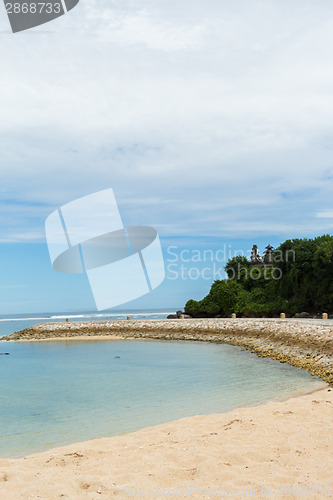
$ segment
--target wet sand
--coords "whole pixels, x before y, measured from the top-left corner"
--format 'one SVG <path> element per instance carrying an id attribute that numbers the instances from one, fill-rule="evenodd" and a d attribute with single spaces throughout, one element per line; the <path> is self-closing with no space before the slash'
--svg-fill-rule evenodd
<path id="1" fill-rule="evenodd" d="M 7 500 L 50 499 L 68 499 L 159 498 L 303 498 L 320 499 L 333 497 L 333 390 L 327 388 L 319 391 L 282 402 L 271 402 L 263 406 L 235 410 L 226 414 L 191 417 L 145 429 L 126 435 L 79 443 L 16 460 L 0 460 L 0 497 Z"/>
<path id="2" fill-rule="evenodd" d="M 60 499 L 165 498 L 303 498 L 320 499 L 333 497 L 333 389 L 327 388 L 284 401 L 271 402 L 263 406 L 239 409 L 225 414 L 191 417 L 149 428 L 125 435 L 79 443 L 16 460 L 0 460 L 0 498 L 11 500 L 28 499 Z M 173 341 L 184 340 L 228 343 L 245 347 L 260 356 L 266 356 L 304 368 L 333 384 L 333 322 L 314 320 L 227 319 L 192 320 L 149 320 L 94 322 L 52 323 L 42 324 L 8 336 L 6 340 L 24 341 L 149 339 Z"/>

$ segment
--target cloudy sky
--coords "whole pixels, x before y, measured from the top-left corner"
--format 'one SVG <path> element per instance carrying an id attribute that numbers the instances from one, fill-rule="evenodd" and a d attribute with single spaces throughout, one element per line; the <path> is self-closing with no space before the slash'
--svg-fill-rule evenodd
<path id="1" fill-rule="evenodd" d="M 2 276 L 6 275 L 0 294 L 8 303 L 2 309 L 24 307 L 15 286 L 28 287 L 36 294 L 34 303 L 26 306 L 38 311 L 38 293 L 26 268 L 34 269 L 33 276 L 43 274 L 31 260 L 36 248 L 45 249 L 44 222 L 47 215 L 59 206 L 78 197 L 109 187 L 113 188 L 125 223 L 150 225 L 156 228 L 165 244 L 181 241 L 184 246 L 218 245 L 222 241 L 270 242 L 277 244 L 290 237 L 312 236 L 333 231 L 332 185 L 333 173 L 333 9 L 330 1 L 242 0 L 167 0 L 82 0 L 74 10 L 53 22 L 26 32 L 11 34 L 4 7 L 0 11 L 1 96 L 0 101 L 0 230 Z M 168 282 L 162 295 L 164 302 L 173 286 Z M 63 308 L 59 288 L 55 303 Z M 188 296 L 187 288 L 179 298 L 180 302 Z"/>

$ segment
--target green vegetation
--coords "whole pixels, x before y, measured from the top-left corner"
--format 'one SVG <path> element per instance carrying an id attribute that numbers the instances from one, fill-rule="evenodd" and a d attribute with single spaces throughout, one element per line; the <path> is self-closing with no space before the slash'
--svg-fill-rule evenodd
<path id="1" fill-rule="evenodd" d="M 229 260 L 225 268 L 229 279 L 215 281 L 212 285 L 209 294 L 200 301 L 188 300 L 185 309 L 187 313 L 195 317 L 229 316 L 233 313 L 244 317 L 277 316 L 281 311 L 290 315 L 304 311 L 314 314 L 324 312 L 333 313 L 333 237 L 329 235 L 325 235 L 312 239 L 300 239 L 288 240 L 281 244 L 274 252 L 273 266 L 253 265 L 246 257 L 237 256 Z"/>

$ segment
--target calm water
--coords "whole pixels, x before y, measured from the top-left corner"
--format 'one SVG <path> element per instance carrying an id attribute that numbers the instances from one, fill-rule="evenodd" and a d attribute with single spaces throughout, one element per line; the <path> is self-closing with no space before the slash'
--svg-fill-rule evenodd
<path id="1" fill-rule="evenodd" d="M 16 457 L 77 441 L 123 433 L 186 416 L 227 411 L 237 407 L 256 405 L 274 399 L 288 396 L 294 393 L 317 388 L 322 382 L 303 371 L 272 360 L 258 358 L 254 355 L 237 347 L 204 343 L 136 341 L 101 341 L 76 341 L 33 343 L 0 342 L 0 352 L 10 352 L 10 356 L 0 356 L 0 457 Z"/>

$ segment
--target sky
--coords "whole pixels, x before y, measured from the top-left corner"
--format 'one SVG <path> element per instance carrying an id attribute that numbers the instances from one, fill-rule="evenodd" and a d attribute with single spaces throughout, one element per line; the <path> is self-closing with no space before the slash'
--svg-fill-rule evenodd
<path id="1" fill-rule="evenodd" d="M 4 7 L 0 5 L 0 181 L 0 314 L 89 309 L 95 307 L 84 276 L 64 275 L 53 270 L 48 256 L 44 230 L 45 219 L 53 210 L 75 199 L 103 189 L 113 188 L 124 224 L 153 226 L 158 231 L 166 260 L 167 278 L 157 290 L 127 305 L 133 308 L 182 307 L 188 298 L 200 298 L 208 292 L 213 279 L 172 279 L 169 246 L 176 247 L 179 255 L 183 249 L 220 249 L 225 245 L 246 251 L 256 242 L 262 250 L 269 242 L 275 246 L 287 239 L 332 233 L 333 126 L 333 15 L 331 2 L 271 0 L 140 1 L 82 0 L 72 11 L 50 23 L 15 35 L 11 33 Z"/>

